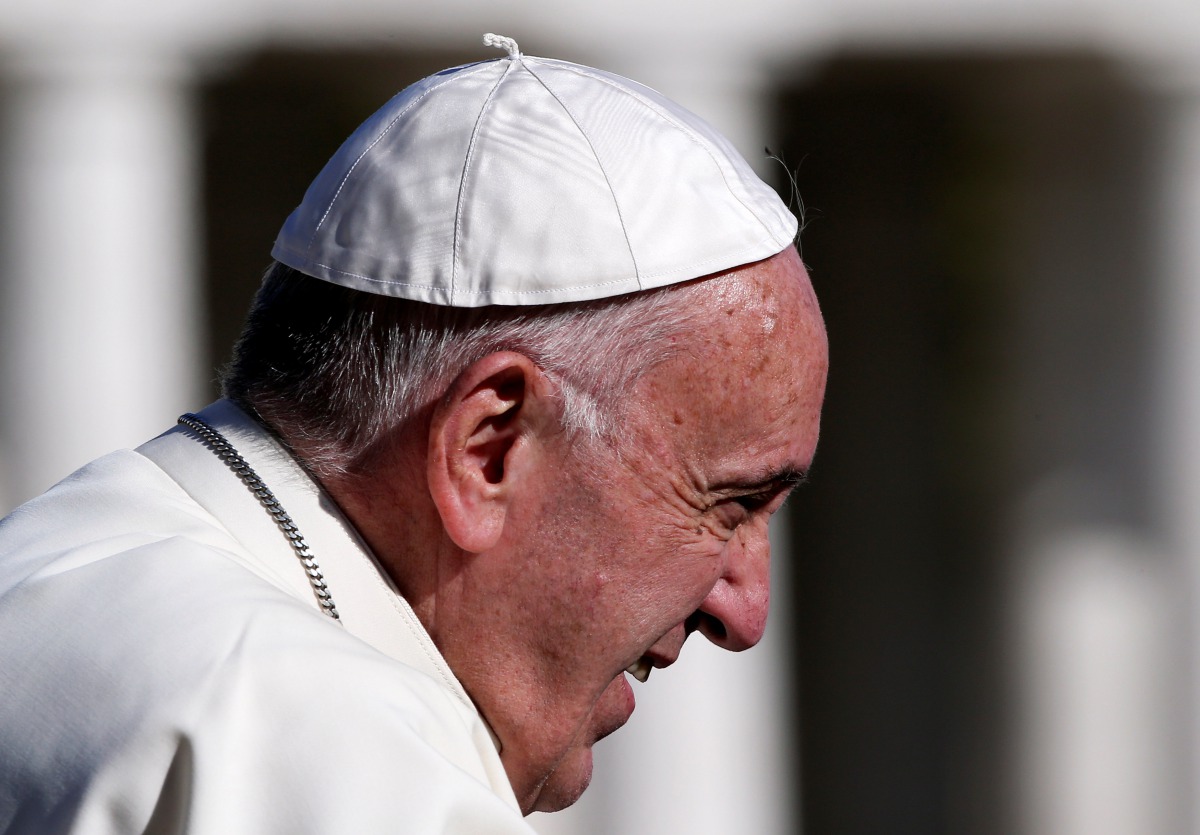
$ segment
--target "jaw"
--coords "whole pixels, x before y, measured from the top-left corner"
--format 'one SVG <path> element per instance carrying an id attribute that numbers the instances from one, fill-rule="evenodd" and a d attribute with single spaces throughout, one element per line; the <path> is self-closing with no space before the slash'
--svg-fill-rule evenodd
<path id="1" fill-rule="evenodd" d="M 518 793 L 524 813 L 558 811 L 575 803 L 589 785 L 593 769 L 592 745 L 624 726 L 635 710 L 636 700 L 626 672 L 643 682 L 653 667 L 667 667 L 676 660 L 687 637 L 686 626 L 681 623 L 669 630 L 626 670 L 616 675 L 596 699 L 587 713 L 578 723 L 570 740 L 549 768 L 536 768 L 531 757 L 518 767 L 516 751 L 508 758 L 502 757 L 515 790 L 522 784 L 515 775 L 517 771 L 532 775 L 531 788 L 525 795 Z"/>
<path id="2" fill-rule="evenodd" d="M 577 802 L 591 782 L 593 767 L 592 751 L 590 744 L 570 749 L 557 768 L 546 779 L 528 805 L 522 804 L 522 813 L 527 814 L 533 811 L 546 812 L 561 811 Z"/>
<path id="3" fill-rule="evenodd" d="M 593 769 L 592 744 L 622 727 L 633 712 L 635 701 L 630 686 L 623 673 L 616 677 L 602 693 L 588 712 L 576 723 L 573 731 L 564 742 L 561 734 L 545 733 L 525 737 L 525 745 L 521 745 L 521 737 L 506 740 L 500 757 L 525 815 L 535 811 L 558 811 L 575 803 L 590 783 Z"/>

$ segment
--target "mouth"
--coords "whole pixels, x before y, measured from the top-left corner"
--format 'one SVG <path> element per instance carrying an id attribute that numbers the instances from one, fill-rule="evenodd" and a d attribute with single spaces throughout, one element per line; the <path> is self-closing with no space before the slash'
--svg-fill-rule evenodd
<path id="1" fill-rule="evenodd" d="M 646 683 L 653 668 L 664 668 L 674 664 L 687 637 L 687 631 L 682 623 L 664 634 L 635 661 L 625 668 L 625 672 L 632 676 L 641 683 Z"/>
<path id="2" fill-rule="evenodd" d="M 646 656 L 643 656 L 626 668 L 626 672 L 630 674 L 641 683 L 645 683 L 648 679 L 653 666 L 651 662 Z"/>

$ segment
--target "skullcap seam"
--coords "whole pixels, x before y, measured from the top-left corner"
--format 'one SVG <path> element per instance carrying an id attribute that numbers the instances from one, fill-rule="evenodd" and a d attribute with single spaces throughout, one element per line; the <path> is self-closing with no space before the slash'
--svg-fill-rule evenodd
<path id="1" fill-rule="evenodd" d="M 449 296 L 450 303 L 452 307 L 457 288 L 457 279 L 460 250 L 460 237 L 464 200 L 476 145 L 482 123 L 499 88 L 515 66 L 515 61 L 509 58 L 509 63 L 486 96 L 475 121 L 465 155 L 459 183 L 459 192 L 456 200 L 454 222 L 454 232 L 452 244 Z"/>
<path id="2" fill-rule="evenodd" d="M 470 69 L 470 65 L 460 73 L 456 73 L 431 86 L 394 116 L 375 139 L 364 149 L 347 170 L 321 218 L 314 228 L 308 243 L 308 250 L 311 251 L 317 236 L 337 201 L 346 184 L 359 164 L 372 149 L 388 134 L 398 121 L 425 98 L 441 87 L 454 81 L 463 78 L 465 74 L 478 72 L 495 61 L 478 63 L 475 69 Z M 400 91 L 392 98 L 403 95 L 404 91 Z"/>
<path id="3" fill-rule="evenodd" d="M 603 177 L 612 199 L 624 239 L 625 239 L 634 271 L 635 278 L 640 282 L 641 278 L 641 270 L 632 243 L 621 206 L 608 172 L 603 163 L 590 137 L 566 103 L 551 87 L 548 82 L 531 67 L 530 63 L 522 59 L 522 63 L 530 74 L 538 81 L 547 92 L 559 105 L 574 125 L 587 144 Z"/>
<path id="4" fill-rule="evenodd" d="M 652 279 L 703 266 L 716 262 L 740 258 L 745 254 L 756 251 L 762 244 L 770 243 L 774 246 L 777 242 L 773 235 L 768 235 L 755 243 L 743 248 L 732 254 L 716 256 L 691 263 L 682 268 L 662 271 L 641 276 L 630 276 L 598 282 L 574 285 L 568 288 L 558 288 L 531 290 L 481 290 L 477 291 L 465 290 L 460 291 L 460 295 L 475 296 L 498 294 L 517 296 L 528 296 L 584 290 L 645 279 Z M 446 289 L 436 284 L 425 284 L 408 281 L 378 278 L 337 268 L 331 265 L 312 261 L 304 257 L 305 267 L 317 268 L 333 273 L 375 284 L 398 287 L 408 287 L 427 290 L 442 290 Z M 705 277 L 709 273 L 702 273 L 680 281 L 693 280 Z M 732 269 L 753 262 L 743 262 L 731 265 L 728 269 Z M 289 265 L 299 270 L 304 270 L 294 265 Z"/>
<path id="5" fill-rule="evenodd" d="M 545 62 L 564 70 L 600 82 L 632 97 L 654 112 L 657 116 L 675 127 L 683 133 L 707 155 L 716 167 L 730 195 L 765 229 L 770 233 L 770 227 L 731 185 L 720 162 L 707 143 L 690 127 L 681 123 L 666 112 L 655 102 L 640 94 L 631 87 L 625 87 L 600 74 L 581 71 L 587 68 L 565 62 L 546 60 Z"/>

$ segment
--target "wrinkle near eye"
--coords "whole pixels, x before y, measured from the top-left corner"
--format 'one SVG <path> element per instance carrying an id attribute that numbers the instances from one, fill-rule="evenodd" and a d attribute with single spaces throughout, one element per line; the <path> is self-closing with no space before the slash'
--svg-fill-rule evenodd
<path id="1" fill-rule="evenodd" d="M 751 518 L 751 511 L 738 502 L 738 497 L 721 499 L 711 504 L 704 516 L 706 526 L 713 535 L 724 541 L 728 541 L 740 526 Z"/>

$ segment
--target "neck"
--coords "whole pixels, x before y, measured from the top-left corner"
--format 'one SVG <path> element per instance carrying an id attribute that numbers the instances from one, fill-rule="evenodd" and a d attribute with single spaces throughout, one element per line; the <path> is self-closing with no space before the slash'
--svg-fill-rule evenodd
<path id="1" fill-rule="evenodd" d="M 397 589 L 412 607 L 428 632 L 436 639 L 436 599 L 448 548 L 454 548 L 443 530 L 437 512 L 426 487 L 423 457 L 397 450 L 378 454 L 370 473 L 341 473 L 326 475 L 321 484 L 356 529 Z"/>

